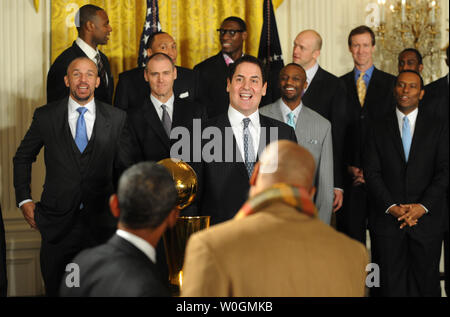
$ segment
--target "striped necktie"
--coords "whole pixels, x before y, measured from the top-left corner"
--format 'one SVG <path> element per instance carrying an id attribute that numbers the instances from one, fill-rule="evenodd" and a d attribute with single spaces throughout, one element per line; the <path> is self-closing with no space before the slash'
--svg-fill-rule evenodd
<path id="1" fill-rule="evenodd" d="M 244 156 L 245 164 L 249 177 L 250 178 L 252 174 L 255 162 L 255 156 L 254 152 L 252 136 L 251 135 L 248 127 L 250 122 L 250 118 L 244 118 L 243 121 L 244 127 L 243 131 L 244 151 Z"/>

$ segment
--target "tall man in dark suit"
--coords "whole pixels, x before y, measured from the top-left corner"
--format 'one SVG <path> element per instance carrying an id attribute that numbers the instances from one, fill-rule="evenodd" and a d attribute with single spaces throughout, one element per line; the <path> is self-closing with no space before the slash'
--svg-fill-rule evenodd
<path id="1" fill-rule="evenodd" d="M 0 297 L 6 297 L 7 293 L 7 280 L 6 259 L 6 248 L 5 231 L 2 214 L 1 205 L 0 206 Z"/>
<path id="2" fill-rule="evenodd" d="M 69 287 L 65 280 L 62 281 L 60 295 L 64 296 L 113 297 L 127 297 L 170 296 L 167 281 L 163 281 L 156 268 L 156 252 L 155 248 L 166 228 L 172 227 L 176 222 L 179 212 L 175 207 L 177 199 L 177 194 L 172 177 L 166 168 L 153 162 L 141 162 L 126 170 L 120 178 L 117 194 L 112 195 L 109 203 L 111 212 L 119 221 L 116 233 L 107 243 L 80 253 L 72 262 L 78 265 L 80 273 L 79 287 Z"/>
<path id="3" fill-rule="evenodd" d="M 229 65 L 233 63 L 239 58 L 243 56 L 243 44 L 247 37 L 246 23 L 240 18 L 231 16 L 225 19 L 218 30 L 221 46 L 221 50 L 218 54 L 208 58 L 195 66 L 193 69 L 199 73 L 200 81 L 200 96 L 201 104 L 207 108 L 208 119 L 218 115 L 226 113 L 229 105 L 229 97 L 226 90 L 227 86 L 228 70 Z"/>
<path id="4" fill-rule="evenodd" d="M 82 249 L 102 243 L 113 234 L 116 222 L 107 209 L 108 198 L 114 191 L 114 176 L 133 163 L 130 152 L 131 140 L 126 125 L 126 113 L 94 99 L 94 90 L 100 83 L 97 67 L 93 61 L 85 56 L 72 61 L 68 68 L 64 83 L 71 89 L 69 97 L 36 109 L 31 125 L 20 145 L 13 160 L 14 166 L 14 183 L 17 203 L 29 225 L 40 232 L 42 239 L 40 258 L 41 268 L 47 295 L 52 296 L 57 295 L 59 285 L 67 263 Z M 31 166 L 43 146 L 45 150 L 46 177 L 40 203 L 35 204 L 32 200 L 30 187 L 31 179 Z"/>
<path id="5" fill-rule="evenodd" d="M 365 245 L 367 220 L 368 204 L 362 160 L 362 154 L 367 138 L 367 132 L 372 120 L 382 117 L 394 107 L 392 91 L 396 77 L 375 68 L 373 64 L 373 54 L 375 50 L 375 36 L 372 30 L 366 26 L 359 26 L 351 31 L 348 38 L 348 45 L 354 61 L 354 70 L 341 77 L 347 91 L 347 124 L 344 150 L 347 169 L 344 208 L 341 212 L 336 214 L 337 229 L 360 241 Z"/>
<path id="6" fill-rule="evenodd" d="M 302 98 L 304 104 L 331 122 L 332 130 L 333 154 L 334 193 L 333 210 L 335 212 L 341 208 L 343 201 L 344 179 L 344 173 L 345 169 L 343 160 L 346 114 L 346 99 L 345 88 L 343 84 L 337 77 L 320 67 L 317 60 L 319 58 L 322 45 L 322 38 L 315 30 L 304 30 L 298 34 L 294 41 L 293 58 L 293 62 L 300 65 L 305 69 L 307 78 L 307 87 Z"/>
<path id="7" fill-rule="evenodd" d="M 102 8 L 90 4 L 81 7 L 77 13 L 75 20 L 78 33 L 78 37 L 71 46 L 58 56 L 50 68 L 47 77 L 47 103 L 62 99 L 70 94 L 69 90 L 64 83 L 64 79 L 68 67 L 71 62 L 78 57 L 87 57 L 96 63 L 99 72 L 100 84 L 95 91 L 95 95 L 97 99 L 108 104 L 112 104 L 112 98 L 114 90 L 114 84 L 108 59 L 102 52 L 97 49 L 98 45 L 106 45 L 109 39 L 109 35 L 112 31 L 107 14 Z"/>
<path id="8" fill-rule="evenodd" d="M 207 138 L 212 136 L 212 140 L 203 140 L 202 155 L 200 164 L 194 160 L 192 164 L 197 173 L 199 185 L 197 204 L 201 215 L 211 215 L 211 224 L 216 224 L 231 219 L 247 199 L 249 188 L 249 182 L 257 157 L 272 140 L 283 139 L 297 141 L 294 130 L 284 123 L 259 114 L 258 107 L 262 97 L 266 92 L 267 84 L 261 61 L 252 56 L 246 55 L 235 62 L 231 67 L 226 89 L 229 94 L 230 105 L 227 112 L 209 120 L 203 126 L 203 135 Z M 195 127 L 192 135 L 196 136 Z"/>
<path id="9" fill-rule="evenodd" d="M 144 77 L 145 67 L 139 67 L 126 71 L 120 74 L 114 101 L 115 106 L 126 111 L 130 109 L 141 107 L 144 103 L 144 99 L 150 95 L 150 87 Z M 177 77 L 174 83 L 173 88 L 175 96 L 179 99 L 194 101 L 198 99 L 198 76 L 194 71 L 180 66 L 176 66 Z M 158 52 L 166 54 L 171 57 L 173 63 L 176 63 L 177 55 L 177 48 L 174 39 L 168 34 L 164 32 L 155 32 L 148 39 L 146 45 L 147 56 L 149 57 Z"/>
<path id="10" fill-rule="evenodd" d="M 409 70 L 400 73 L 394 90 L 397 108 L 382 119 L 374 123 L 370 136 L 367 140 L 367 148 L 364 159 L 364 175 L 371 200 L 369 220 L 371 240 L 372 261 L 380 266 L 380 288 L 373 288 L 373 294 L 383 296 L 440 296 L 439 263 L 443 233 L 448 224 L 446 193 L 449 181 L 449 163 L 448 126 L 441 120 L 423 112 L 419 104 L 424 94 L 423 83 L 419 73 Z"/>

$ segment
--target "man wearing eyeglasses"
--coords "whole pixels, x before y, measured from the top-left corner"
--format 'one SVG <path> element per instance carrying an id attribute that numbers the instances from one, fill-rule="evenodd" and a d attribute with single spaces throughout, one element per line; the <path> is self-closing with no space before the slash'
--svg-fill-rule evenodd
<path id="1" fill-rule="evenodd" d="M 200 81 L 200 96 L 201 102 L 207 109 L 208 118 L 214 117 L 220 114 L 227 112 L 229 104 L 229 97 L 226 88 L 227 84 L 228 66 L 243 55 L 243 44 L 247 37 L 246 24 L 241 18 L 232 16 L 225 19 L 218 30 L 221 46 L 221 50 L 217 55 L 213 56 L 198 64 L 193 68 L 199 73 Z"/>

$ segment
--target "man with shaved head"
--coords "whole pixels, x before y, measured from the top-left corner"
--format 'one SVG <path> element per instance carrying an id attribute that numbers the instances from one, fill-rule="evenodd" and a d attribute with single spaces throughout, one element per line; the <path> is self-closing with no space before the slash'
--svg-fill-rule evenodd
<path id="1" fill-rule="evenodd" d="M 293 62 L 301 66 L 305 69 L 307 78 L 307 83 L 302 100 L 305 105 L 318 113 L 329 121 L 330 121 L 332 129 L 334 185 L 334 190 L 333 211 L 338 211 L 341 207 L 343 202 L 344 172 L 343 154 L 346 112 L 345 89 L 343 85 L 336 76 L 328 72 L 319 66 L 318 61 L 322 46 L 322 39 L 319 33 L 314 30 L 304 30 L 298 34 L 294 41 Z"/>
<path id="2" fill-rule="evenodd" d="M 36 108 L 31 125 L 20 145 L 13 160 L 14 164 L 14 182 L 17 203 L 29 225 L 40 232 L 42 239 L 40 258 L 42 274 L 48 296 L 56 296 L 66 266 L 77 253 L 83 249 L 103 243 L 114 233 L 116 221 L 109 212 L 107 204 L 109 196 L 114 192 L 113 178 L 133 162 L 130 153 L 131 142 L 126 125 L 126 113 L 95 99 L 94 93 L 100 82 L 96 64 L 87 57 L 80 57 L 73 60 L 68 67 L 64 82 L 70 94 L 67 98 Z M 43 146 L 45 150 L 46 177 L 40 202 L 34 203 L 31 194 L 31 167 Z"/>
<path id="3" fill-rule="evenodd" d="M 246 297 L 308 296 L 363 296 L 365 287 L 365 268 L 368 258 L 364 246 L 336 231 L 317 219 L 317 211 L 312 201 L 315 191 L 313 184 L 315 164 L 313 156 L 304 148 L 292 141 L 283 140 L 273 142 L 266 147 L 255 167 L 251 180 L 250 197 L 233 219 L 193 235 L 188 242 L 183 271 L 184 277 L 181 296 Z"/>

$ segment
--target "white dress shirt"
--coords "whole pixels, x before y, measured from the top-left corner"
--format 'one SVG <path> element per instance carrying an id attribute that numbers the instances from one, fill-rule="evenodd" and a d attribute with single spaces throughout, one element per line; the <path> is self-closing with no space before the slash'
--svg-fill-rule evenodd
<path id="1" fill-rule="evenodd" d="M 258 151 L 261 129 L 259 114 L 259 111 L 257 110 L 249 116 L 247 117 L 235 109 L 230 105 L 228 109 L 228 118 L 231 124 L 231 127 L 237 143 L 237 145 L 244 161 L 244 150 L 243 131 L 244 127 L 243 120 L 245 118 L 249 118 L 250 122 L 248 127 L 252 140 L 255 156 L 255 161 Z"/>
<path id="2" fill-rule="evenodd" d="M 126 240 L 132 244 L 141 251 L 154 263 L 156 263 L 156 252 L 154 247 L 149 243 L 145 240 L 129 232 L 119 229 L 116 232 L 116 234 Z"/>
<path id="3" fill-rule="evenodd" d="M 316 64 L 307 70 L 305 70 L 307 79 L 308 86 L 307 87 L 304 91 L 303 94 L 309 88 L 309 84 L 311 83 L 317 72 L 319 67 L 319 65 L 318 63 L 314 63 Z"/>
<path id="4" fill-rule="evenodd" d="M 302 102 L 292 111 L 284 102 L 282 98 L 281 101 L 281 105 L 280 109 L 285 123 L 287 124 L 288 120 L 288 114 L 291 112 L 293 112 L 294 116 L 294 122 L 296 126 L 297 122 L 299 115 L 303 106 Z"/>
<path id="5" fill-rule="evenodd" d="M 150 98 L 155 109 L 157 113 L 160 120 L 162 120 L 163 110 L 161 106 L 164 104 L 167 107 L 167 111 L 172 122 L 173 120 L 174 98 L 174 95 L 171 96 L 166 103 L 163 103 L 151 94 L 150 93 Z"/>

